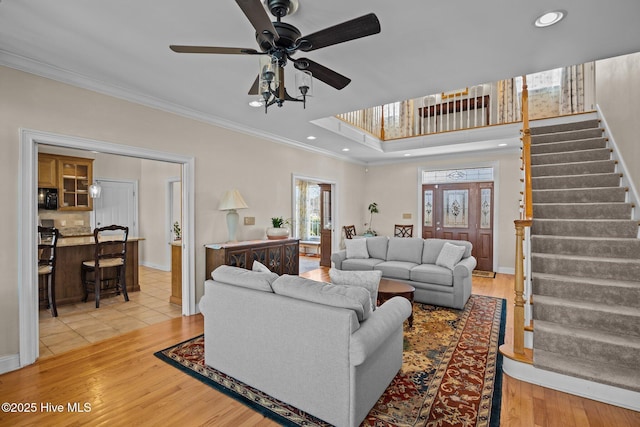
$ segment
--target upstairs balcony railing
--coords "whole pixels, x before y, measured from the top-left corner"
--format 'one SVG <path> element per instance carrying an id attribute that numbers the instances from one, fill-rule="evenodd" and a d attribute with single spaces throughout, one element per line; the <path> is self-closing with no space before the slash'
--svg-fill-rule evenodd
<path id="1" fill-rule="evenodd" d="M 421 97 L 356 111 L 340 114 L 338 118 L 384 141 L 487 126 L 522 122 L 522 95 L 523 91 L 522 76 L 514 78 Z M 530 120 L 580 113 L 595 110 L 595 89 L 594 62 L 526 75 L 530 109 Z"/>

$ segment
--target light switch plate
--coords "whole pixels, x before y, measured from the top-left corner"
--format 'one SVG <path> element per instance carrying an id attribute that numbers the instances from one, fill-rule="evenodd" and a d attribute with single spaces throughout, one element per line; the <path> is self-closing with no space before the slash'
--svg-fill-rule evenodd
<path id="1" fill-rule="evenodd" d="M 255 217 L 244 217 L 244 225 L 255 225 Z"/>

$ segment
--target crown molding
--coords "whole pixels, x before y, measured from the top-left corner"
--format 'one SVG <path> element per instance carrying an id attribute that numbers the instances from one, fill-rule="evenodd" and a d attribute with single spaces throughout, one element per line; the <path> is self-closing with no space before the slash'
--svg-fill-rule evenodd
<path id="1" fill-rule="evenodd" d="M 4 50 L 0 50 L 0 65 L 70 85 L 152 108 L 226 129 L 289 146 L 310 152 L 334 158 L 351 163 L 364 164 L 364 163 L 329 151 L 304 144 L 300 142 L 252 128 L 247 127 L 231 121 L 214 116 L 154 97 L 142 94 L 130 89 L 93 79 L 78 73 L 24 57 Z"/>

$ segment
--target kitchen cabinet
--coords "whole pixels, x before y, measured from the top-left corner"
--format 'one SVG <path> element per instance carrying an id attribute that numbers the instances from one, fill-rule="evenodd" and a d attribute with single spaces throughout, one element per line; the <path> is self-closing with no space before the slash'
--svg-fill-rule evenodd
<path id="1" fill-rule="evenodd" d="M 75 157 L 42 153 L 38 154 L 38 188 L 58 188 L 58 210 L 91 211 L 93 207 L 93 201 L 89 195 L 89 187 L 93 181 L 93 159 Z"/>
<path id="2" fill-rule="evenodd" d="M 258 261 L 266 266 L 272 271 L 280 275 L 284 274 L 299 275 L 299 239 L 282 239 L 280 240 L 259 240 L 218 244 L 206 244 L 206 279 L 211 278 L 211 272 L 220 265 L 226 265 L 235 266 L 251 270 L 254 261 Z"/>
<path id="3" fill-rule="evenodd" d="M 60 157 L 58 161 L 59 177 L 60 186 L 59 191 L 59 210 L 92 211 L 92 199 L 89 195 L 89 187 L 92 182 L 92 172 L 93 160 L 80 158 L 66 157 Z"/>
<path id="4" fill-rule="evenodd" d="M 46 154 L 38 154 L 38 188 L 58 188 L 58 160 L 57 156 Z"/>

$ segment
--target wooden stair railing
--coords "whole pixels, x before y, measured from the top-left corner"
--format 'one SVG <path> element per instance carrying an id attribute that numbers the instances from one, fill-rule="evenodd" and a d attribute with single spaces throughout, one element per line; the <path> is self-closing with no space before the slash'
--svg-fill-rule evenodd
<path id="1" fill-rule="evenodd" d="M 524 172 L 524 178 L 523 205 L 520 219 L 515 220 L 516 238 L 515 265 L 514 291 L 513 334 L 512 344 L 500 346 L 500 350 L 503 355 L 522 362 L 532 363 L 532 351 L 525 348 L 524 340 L 525 334 L 525 267 L 524 263 L 525 259 L 524 247 L 525 239 L 525 228 L 531 227 L 533 219 L 532 190 L 531 179 L 531 157 L 530 152 L 531 138 L 529 125 L 528 102 L 528 90 L 525 76 L 523 76 L 522 107 L 523 136 L 522 161 L 522 168 Z"/>

